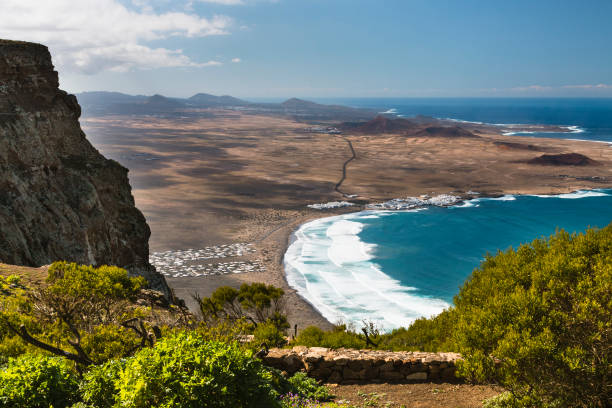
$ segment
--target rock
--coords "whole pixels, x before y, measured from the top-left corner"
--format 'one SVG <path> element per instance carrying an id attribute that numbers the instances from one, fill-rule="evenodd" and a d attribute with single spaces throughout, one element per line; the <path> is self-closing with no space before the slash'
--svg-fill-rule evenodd
<path id="1" fill-rule="evenodd" d="M 455 376 L 456 368 L 454 367 L 449 367 L 444 369 L 443 369 L 441 373 L 441 378 L 447 380 L 455 379 L 456 381 L 456 374 Z"/>
<path id="2" fill-rule="evenodd" d="M 346 384 L 366 381 L 370 383 L 376 383 L 386 381 L 419 381 L 443 379 L 454 379 L 455 367 L 453 363 L 461 358 L 460 354 L 452 353 L 433 353 L 395 352 L 372 350 L 356 350 L 346 349 L 330 350 L 323 348 L 295 347 L 291 350 L 287 349 L 271 349 L 267 357 L 263 358 L 264 364 L 292 373 L 304 368 L 309 376 L 321 381 Z"/>
<path id="3" fill-rule="evenodd" d="M 336 371 L 334 371 L 327 380 L 330 383 L 338 384 L 342 382 L 342 375 L 340 372 Z"/>
<path id="4" fill-rule="evenodd" d="M 404 377 L 400 372 L 394 371 L 381 371 L 380 374 L 380 378 L 385 380 L 394 381 L 399 381 L 404 379 Z"/>
<path id="5" fill-rule="evenodd" d="M 410 374 L 406 376 L 406 380 L 417 381 L 422 381 L 427 380 L 428 376 L 426 372 L 418 372 L 416 373 Z"/>
<path id="6" fill-rule="evenodd" d="M 79 124 L 80 108 L 75 97 L 59 89 L 58 75 L 54 70 L 48 48 L 39 44 L 0 40 L 0 262 L 18 265 L 41 266 L 60 260 L 95 265 L 114 265 L 126 268 L 131 274 L 144 276 L 153 288 L 170 298 L 171 294 L 165 280 L 148 262 L 150 230 L 143 215 L 135 206 L 127 176 L 128 170 L 116 162 L 105 158 L 88 141 Z"/>

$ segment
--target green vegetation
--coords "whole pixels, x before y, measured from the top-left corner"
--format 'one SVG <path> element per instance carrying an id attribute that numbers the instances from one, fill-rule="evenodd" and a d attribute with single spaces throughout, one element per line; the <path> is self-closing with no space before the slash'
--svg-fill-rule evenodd
<path id="1" fill-rule="evenodd" d="M 57 261 L 49 269 L 45 284 L 35 288 L 28 288 L 21 284 L 18 278 L 9 276 L 0 280 L 3 289 L 0 293 L 0 348 L 10 357 L 35 348 L 72 360 L 81 368 L 111 359 L 129 356 L 142 347 L 153 344 L 155 337 L 161 335 L 160 325 L 167 323 L 148 308 L 135 305 L 134 300 L 145 283 L 144 277 L 131 278 L 124 269 L 106 266 L 96 268 Z"/>
<path id="2" fill-rule="evenodd" d="M 492 402 L 490 407 L 606 407 L 609 395 L 610 367 L 612 363 L 612 225 L 600 230 L 589 229 L 585 234 L 571 235 L 562 231 L 547 239 L 538 239 L 531 243 L 490 256 L 476 269 L 455 298 L 455 306 L 433 318 L 416 320 L 410 327 L 398 329 L 378 337 L 374 347 L 380 349 L 460 352 L 464 358 L 458 373 L 467 379 L 480 382 L 496 382 L 510 391 Z M 366 347 L 366 336 L 340 326 L 336 330 L 325 332 L 313 327 L 303 330 L 296 340 L 297 344 L 331 347 Z"/>
<path id="3" fill-rule="evenodd" d="M 491 380 L 503 385 L 522 406 L 547 406 L 604 407 L 608 403 L 610 380 L 612 316 L 612 225 L 600 230 L 589 230 L 585 234 L 571 235 L 561 231 L 547 240 L 535 240 L 531 244 L 489 256 L 467 281 L 456 298 L 454 313 L 456 320 L 453 336 L 458 349 L 466 358 L 460 372 L 468 378 L 481 381 Z"/>
<path id="4" fill-rule="evenodd" d="M 10 359 L 8 363 L 0 372 L 0 407 L 29 407 L 33 408 L 64 407 L 70 406 L 74 402 L 78 401 L 78 387 L 79 383 L 76 374 L 67 360 L 62 358 L 31 354 L 25 354 L 17 358 Z"/>
<path id="5" fill-rule="evenodd" d="M 203 319 L 207 322 L 246 320 L 250 322 L 255 326 L 262 323 L 271 322 L 280 330 L 285 330 L 289 327 L 284 311 L 284 304 L 283 299 L 284 291 L 271 285 L 266 285 L 262 283 L 255 283 L 251 284 L 243 284 L 239 290 L 226 286 L 218 288 L 209 298 L 196 297 Z"/>
<path id="6" fill-rule="evenodd" d="M 195 297 L 205 324 L 212 325 L 225 324 L 240 321 L 250 324 L 247 330 L 254 333 L 256 341 L 271 346 L 281 347 L 286 343 L 285 336 L 289 325 L 284 311 L 283 290 L 270 285 L 259 283 L 243 284 L 239 290 L 226 286 L 218 288 L 209 298 Z"/>
<path id="7" fill-rule="evenodd" d="M 18 276 L 0 277 L 0 347 L 3 359 L 0 363 L 0 407 L 108 408 L 115 407 L 285 407 L 282 396 L 291 393 L 302 398 L 330 399 L 329 391 L 302 374 L 287 379 L 276 370 L 267 368 L 252 354 L 256 344 L 237 342 L 247 333 L 255 334 L 256 342 L 264 341 L 271 345 L 285 343 L 284 331 L 289 326 L 282 312 L 282 290 L 261 284 L 245 285 L 238 291 L 222 288 L 212 296 L 219 306 L 228 307 L 233 301 L 237 312 L 231 315 L 221 308 L 214 309 L 218 316 L 204 323 L 196 323 L 190 315 L 173 307 L 163 311 L 151 306 L 141 306 L 140 291 L 145 282 L 142 278 L 130 278 L 124 269 L 104 266 L 99 268 L 59 262 L 51 266 L 43 286 L 26 287 Z"/>
<path id="8" fill-rule="evenodd" d="M 301 372 L 287 379 L 277 370 L 267 368 L 252 354 L 262 341 L 270 345 L 284 344 L 288 324 L 282 308 L 282 290 L 261 284 L 243 285 L 240 289 L 222 288 L 199 302 L 205 321 L 199 322 L 176 308 L 161 310 L 137 302 L 144 281 L 129 277 L 123 269 L 109 267 L 95 268 L 58 262 L 51 267 L 45 285 L 31 289 L 16 276 L 0 277 L 0 407 L 168 407 L 335 407 L 327 390 Z M 554 236 L 489 256 L 473 273 L 455 298 L 455 305 L 434 318 L 417 320 L 410 326 L 382 335 L 374 325 L 366 322 L 359 333 L 341 324 L 328 333 L 314 327 L 303 329 L 293 344 L 311 346 L 391 349 L 396 350 L 456 351 L 465 356 L 458 373 L 472 381 L 498 383 L 509 391 L 486 402 L 488 408 L 549 407 L 607 407 L 611 358 L 612 302 L 612 226 L 574 236 L 561 231 Z M 254 334 L 255 342 L 244 342 L 244 334 Z M 366 396 L 370 404 L 377 404 L 375 396 Z"/>

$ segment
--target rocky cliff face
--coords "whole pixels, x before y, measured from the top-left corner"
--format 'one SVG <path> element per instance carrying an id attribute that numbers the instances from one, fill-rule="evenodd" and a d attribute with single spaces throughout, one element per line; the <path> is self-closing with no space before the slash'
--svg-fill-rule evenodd
<path id="1" fill-rule="evenodd" d="M 80 108 L 75 97 L 59 89 L 58 76 L 53 67 L 48 49 L 44 45 L 0 40 L 0 262 L 37 267 L 60 259 L 94 265 L 110 264 L 127 268 L 131 273 L 145 276 L 154 288 L 169 293 L 165 280 L 148 262 L 148 242 L 150 230 L 141 212 L 135 207 L 126 169 L 116 162 L 105 158 L 89 143 L 79 124 Z"/>

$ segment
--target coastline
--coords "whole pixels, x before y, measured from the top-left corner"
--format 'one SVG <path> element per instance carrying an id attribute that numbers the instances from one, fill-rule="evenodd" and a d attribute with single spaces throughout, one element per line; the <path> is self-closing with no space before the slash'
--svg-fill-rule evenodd
<path id="1" fill-rule="evenodd" d="M 89 118 L 84 124 L 87 133 L 101 151 L 130 169 L 129 176 L 136 205 L 144 214 L 152 232 L 149 244 L 151 252 L 176 251 L 250 243 L 257 252 L 201 260 L 214 270 L 204 275 L 165 278 L 176 293 L 194 310 L 193 293 L 208 298 L 220 285 L 238 287 L 243 283 L 262 282 L 283 288 L 287 294 L 287 307 L 291 324 L 298 323 L 298 330 L 312 324 L 329 329 L 332 325 L 288 285 L 283 264 L 283 258 L 295 230 L 307 221 L 364 210 L 363 204 L 384 202 L 398 197 L 479 191 L 481 197 L 498 197 L 507 194 L 559 194 L 577 190 L 612 187 L 612 151 L 600 142 L 481 133 L 476 137 L 409 137 L 399 134 L 346 134 L 341 137 L 315 133 L 304 134 L 304 124 L 291 119 L 259 115 L 226 115 L 225 111 L 215 111 L 216 117 L 177 121 L 170 118 L 148 118 L 117 116 Z M 333 202 L 347 199 L 333 189 L 342 175 L 343 165 L 352 155 L 346 139 L 352 142 L 357 158 L 350 162 L 342 188 L 349 196 L 357 195 L 357 206 L 319 211 L 306 208 L 307 204 Z M 530 160 L 545 154 L 571 153 L 582 154 L 596 161 L 598 165 L 578 166 L 547 166 L 530 164 Z M 266 267 L 242 273 L 225 267 L 232 262 L 256 262 Z M 213 268 L 221 264 L 219 274 Z"/>
<path id="2" fill-rule="evenodd" d="M 395 212 L 410 211 L 415 209 L 373 209 L 362 206 L 353 208 L 343 211 L 322 211 L 320 216 L 306 216 L 291 223 L 286 225 L 282 232 L 286 239 L 284 240 L 286 244 L 279 249 L 281 272 L 284 284 L 288 287 L 292 296 L 298 298 L 299 303 L 303 303 L 323 321 L 327 323 L 323 325 L 314 323 L 319 327 L 324 328 L 330 324 L 339 323 L 330 321 L 324 317 L 323 313 L 318 310 L 314 304 L 304 297 L 295 289 L 290 286 L 284 260 L 284 257 L 291 244 L 297 240 L 296 233 L 302 226 L 312 221 L 326 218 L 330 218 L 353 213 L 359 213 L 364 211 L 385 212 Z M 482 195 L 475 195 L 473 194 L 461 196 L 457 202 L 447 205 L 437 205 L 441 207 L 456 207 L 466 206 L 466 203 L 483 199 L 491 199 L 520 196 L 551 197 L 569 198 L 561 196 L 577 194 L 583 191 L 591 192 L 595 192 L 600 189 L 579 189 L 570 191 L 560 191 L 554 194 L 538 194 L 531 193 L 519 194 L 515 193 Z M 294 309 L 292 315 L 299 320 L 299 311 Z M 423 205 L 418 208 L 427 208 L 433 205 Z"/>

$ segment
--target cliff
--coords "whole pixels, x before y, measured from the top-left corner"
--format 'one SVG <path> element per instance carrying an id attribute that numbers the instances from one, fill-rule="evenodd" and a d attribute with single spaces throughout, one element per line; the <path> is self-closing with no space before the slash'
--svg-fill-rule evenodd
<path id="1" fill-rule="evenodd" d="M 168 295 L 169 290 L 164 278 L 148 263 L 150 230 L 143 215 L 135 206 L 127 175 L 128 170 L 116 162 L 105 158 L 89 142 L 78 124 L 81 110 L 76 98 L 59 89 L 58 76 L 53 67 L 49 51 L 45 46 L 38 44 L 0 40 L 0 262 L 31 266 L 38 266 L 61 260 L 96 265 L 108 264 L 124 267 L 134 274 L 144 276 L 154 288 Z"/>

